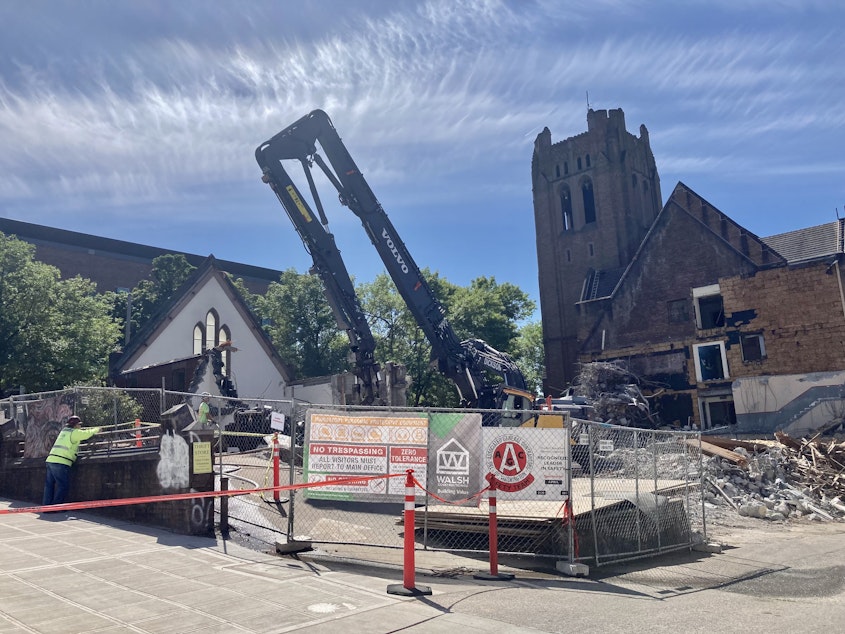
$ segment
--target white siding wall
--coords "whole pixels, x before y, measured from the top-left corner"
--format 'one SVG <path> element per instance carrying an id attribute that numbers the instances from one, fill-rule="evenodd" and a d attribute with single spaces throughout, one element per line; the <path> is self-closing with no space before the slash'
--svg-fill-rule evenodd
<path id="1" fill-rule="evenodd" d="M 206 313 L 212 308 L 216 310 L 219 318 L 218 327 L 227 326 L 231 334 L 233 347 L 239 349 L 231 354 L 231 374 L 241 398 L 283 398 L 285 394 L 283 377 L 273 364 L 253 331 L 250 323 L 243 319 L 230 301 L 219 280 L 213 275 L 178 314 L 172 314 L 170 322 L 162 333 L 154 339 L 133 363 L 134 369 L 193 355 L 193 329 L 198 322 L 205 328 Z"/>
<path id="2" fill-rule="evenodd" d="M 296 399 L 316 404 L 329 404 L 333 403 L 332 388 L 329 378 L 325 383 L 304 385 L 300 384 L 289 384 L 285 389 L 285 398 Z"/>
<path id="3" fill-rule="evenodd" d="M 824 372 L 795 375 L 744 377 L 733 382 L 732 389 L 738 425 L 737 432 L 752 431 L 758 433 L 770 434 L 777 430 L 784 431 L 794 437 L 810 434 L 835 420 L 841 420 L 845 414 L 845 372 Z"/>

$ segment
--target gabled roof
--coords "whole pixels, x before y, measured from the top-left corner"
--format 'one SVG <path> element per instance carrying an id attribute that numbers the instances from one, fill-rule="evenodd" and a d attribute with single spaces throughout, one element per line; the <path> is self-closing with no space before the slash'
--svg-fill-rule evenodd
<path id="1" fill-rule="evenodd" d="M 217 262 L 213 256 L 208 256 L 159 311 L 153 315 L 149 321 L 132 339 L 114 365 L 112 370 L 120 372 L 136 358 L 149 341 L 159 335 L 169 323 L 171 315 L 180 311 L 200 288 L 212 277 L 217 278 L 231 303 L 246 322 L 252 325 L 252 329 L 262 348 L 279 371 L 286 383 L 293 381 L 296 376 L 287 363 L 281 358 L 255 315 L 245 303 L 242 296 L 225 273 L 217 268 Z"/>
<path id="2" fill-rule="evenodd" d="M 48 244 L 61 245 L 78 250 L 92 250 L 105 253 L 117 259 L 146 261 L 150 262 L 157 257 L 170 254 L 182 254 L 191 265 L 200 266 L 205 258 L 199 255 L 108 238 L 5 218 L 0 218 L 0 231 L 8 235 L 15 235 L 19 238 L 33 244 Z M 271 269 L 224 260 L 218 260 L 220 268 L 237 276 L 272 281 L 278 280 L 281 272 Z"/>
<path id="3" fill-rule="evenodd" d="M 676 212 L 686 213 L 698 222 L 703 230 L 713 234 L 727 247 L 756 267 L 766 268 L 786 265 L 787 259 L 763 240 L 737 223 L 680 181 L 645 235 L 632 260 L 624 269 L 610 269 L 590 271 L 585 279 L 580 302 L 586 302 L 610 298 L 622 286 L 632 267 L 650 241 L 657 226 L 666 219 L 667 214 Z"/>
<path id="4" fill-rule="evenodd" d="M 843 253 L 843 237 L 845 237 L 845 219 L 839 219 L 833 222 L 774 235 L 762 239 L 766 244 L 786 258 L 790 264 L 828 258 Z"/>

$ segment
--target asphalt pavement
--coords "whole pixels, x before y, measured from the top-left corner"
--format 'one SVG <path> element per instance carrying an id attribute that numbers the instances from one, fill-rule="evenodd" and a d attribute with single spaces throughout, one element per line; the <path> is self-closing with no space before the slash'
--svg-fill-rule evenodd
<path id="1" fill-rule="evenodd" d="M 497 570 L 514 574 L 513 581 L 475 579 L 474 574 L 489 571 L 488 561 L 429 551 L 415 552 L 414 587 L 432 594 L 409 597 L 388 593 L 388 586 L 404 587 L 402 550 L 363 547 L 321 546 L 303 554 L 285 555 L 249 549 L 222 538 L 191 537 L 81 512 L 64 514 L 0 514 L 0 632 L 333 632 L 367 633 L 406 632 L 641 632 L 834 632 L 845 619 L 845 532 L 842 524 L 771 526 L 762 522 L 757 530 L 738 529 L 720 554 L 681 552 L 658 559 L 591 569 L 589 578 L 565 578 L 548 565 L 531 559 L 505 559 Z M 26 505 L 0 499 L 0 509 Z"/>

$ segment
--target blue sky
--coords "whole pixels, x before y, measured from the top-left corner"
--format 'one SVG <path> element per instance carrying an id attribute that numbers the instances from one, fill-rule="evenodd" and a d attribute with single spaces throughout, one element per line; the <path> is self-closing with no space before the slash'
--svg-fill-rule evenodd
<path id="1" fill-rule="evenodd" d="M 595 109 L 624 108 L 629 132 L 647 125 L 660 176 L 664 202 L 679 179 L 756 235 L 765 236 L 832 221 L 845 202 L 845 2 L 814 0 L 689 0 L 681 3 L 610 0 L 362 0 L 210 2 L 28 0 L 0 3 L 0 216 L 276 269 L 307 270 L 310 260 L 272 191 L 262 183 L 253 152 L 260 143 L 316 107 L 327 111 L 417 263 L 462 286 L 481 274 L 516 284 L 537 300 L 537 274 L 530 169 L 534 138 L 547 125 L 555 142 L 585 131 L 587 103 Z M 351 273 L 360 281 L 369 281 L 384 268 L 356 218 L 326 195 L 328 220 Z"/>

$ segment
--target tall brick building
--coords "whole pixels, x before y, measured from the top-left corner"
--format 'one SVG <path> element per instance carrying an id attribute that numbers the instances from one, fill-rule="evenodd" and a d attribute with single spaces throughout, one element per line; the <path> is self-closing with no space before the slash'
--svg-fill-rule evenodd
<path id="1" fill-rule="evenodd" d="M 546 355 L 546 394 L 556 394 L 577 376 L 579 362 L 622 360 L 642 379 L 663 422 L 696 423 L 705 428 L 732 425 L 741 433 L 813 429 L 845 413 L 845 290 L 841 269 L 845 220 L 765 238 L 755 236 L 680 182 L 664 205 L 660 201 L 659 181 L 644 126 L 638 138 L 626 133 L 621 110 L 589 112 L 588 132 L 553 145 L 547 128 L 537 137 L 532 165 L 541 305 Z"/>
<path id="2" fill-rule="evenodd" d="M 96 283 L 100 292 L 134 288 L 141 280 L 149 279 L 153 260 L 157 257 L 169 254 L 181 254 L 195 267 L 201 266 L 207 256 L 176 251 L 35 224 L 6 218 L 0 218 L 0 232 L 30 243 L 36 247 L 36 259 L 59 269 L 64 279 L 79 275 Z M 216 260 L 220 269 L 242 280 L 253 293 L 264 293 L 271 282 L 278 281 L 281 275 L 280 271 L 223 260 Z"/>
<path id="3" fill-rule="evenodd" d="M 532 176 L 538 259 L 541 312 L 546 352 L 545 394 L 560 393 L 576 376 L 579 344 L 577 340 L 578 322 L 577 305 L 584 291 L 594 294 L 613 287 L 632 258 L 662 206 L 659 179 L 645 126 L 641 126 L 639 138 L 627 132 L 623 110 L 588 110 L 588 131 L 552 145 L 550 130 L 546 128 L 537 136 L 532 164 Z"/>

